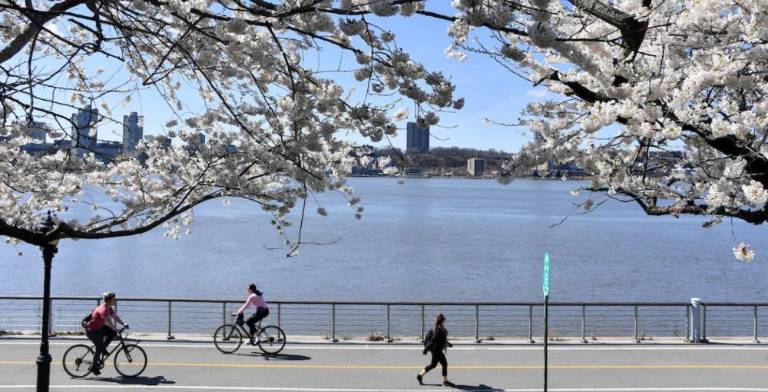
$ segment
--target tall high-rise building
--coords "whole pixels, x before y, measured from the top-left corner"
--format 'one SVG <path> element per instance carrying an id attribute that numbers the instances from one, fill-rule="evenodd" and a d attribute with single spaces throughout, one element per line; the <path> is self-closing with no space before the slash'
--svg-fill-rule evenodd
<path id="1" fill-rule="evenodd" d="M 91 151 L 95 151 L 97 142 L 97 130 L 92 130 L 99 118 L 98 109 L 93 108 L 89 105 L 79 110 L 76 114 L 72 114 L 71 119 L 74 126 L 72 135 L 77 149 L 77 153 L 82 155 Z"/>
<path id="2" fill-rule="evenodd" d="M 143 139 L 143 116 L 139 116 L 136 112 L 131 112 L 130 115 L 124 115 L 123 122 L 123 151 L 126 153 L 134 151 L 137 145 Z"/>
<path id="3" fill-rule="evenodd" d="M 483 175 L 485 163 L 484 159 L 474 157 L 467 160 L 467 168 L 468 176 L 479 177 Z"/>
<path id="4" fill-rule="evenodd" d="M 425 128 L 420 128 L 416 122 L 407 122 L 407 142 L 406 151 L 408 152 L 429 153 L 429 127 Z"/>

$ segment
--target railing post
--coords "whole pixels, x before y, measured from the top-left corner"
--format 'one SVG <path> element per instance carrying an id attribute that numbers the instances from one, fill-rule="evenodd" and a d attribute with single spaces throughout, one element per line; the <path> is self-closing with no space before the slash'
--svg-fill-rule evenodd
<path id="1" fill-rule="evenodd" d="M 421 307 L 421 339 L 423 342 L 425 335 L 425 305 L 422 304 Z"/>
<path id="2" fill-rule="evenodd" d="M 226 302 L 222 302 L 222 316 L 223 324 L 225 324 L 227 323 L 226 310 Z"/>
<path id="3" fill-rule="evenodd" d="M 690 340 L 691 334 L 691 308 L 690 304 L 685 306 L 686 314 L 686 336 L 684 341 L 687 342 L 691 342 L 691 338 Z"/>
<path id="4" fill-rule="evenodd" d="M 636 343 L 640 343 L 638 336 L 638 305 L 634 305 L 634 339 Z"/>
<path id="5" fill-rule="evenodd" d="M 760 343 L 760 342 L 758 338 L 758 309 L 757 305 L 753 305 L 753 333 L 754 343 Z"/>
<path id="6" fill-rule="evenodd" d="M 702 330 L 702 342 L 706 343 L 707 341 L 706 328 L 707 330 L 707 309 L 706 305 L 702 304 L 702 317 L 703 321 Z"/>
<path id="7" fill-rule="evenodd" d="M 387 342 L 390 343 L 393 341 L 391 337 L 390 326 L 390 304 L 386 304 L 386 323 L 387 327 L 386 336 Z"/>
<path id="8" fill-rule="evenodd" d="M 336 337 L 336 303 L 332 304 L 332 334 L 331 341 L 335 343 L 339 341 Z"/>
<path id="9" fill-rule="evenodd" d="M 689 343 L 702 343 L 706 342 L 705 333 L 705 310 L 704 305 L 699 298 L 691 298 L 690 313 L 690 326 Z"/>
<path id="10" fill-rule="evenodd" d="M 278 328 L 281 328 L 281 303 L 278 303 L 277 305 L 278 309 L 277 316 L 277 324 Z"/>
<path id="11" fill-rule="evenodd" d="M 168 323 L 167 340 L 171 340 L 175 338 L 172 334 L 172 301 L 169 300 L 167 303 L 168 305 Z"/>
<path id="12" fill-rule="evenodd" d="M 533 338 L 533 305 L 528 305 L 528 337 L 529 343 L 535 343 L 534 339 Z"/>
<path id="13" fill-rule="evenodd" d="M 54 299 L 55 298 L 51 297 L 51 302 L 49 310 L 49 317 L 48 334 L 49 336 L 53 336 L 53 327 L 54 321 L 53 317 Z"/>
<path id="14" fill-rule="evenodd" d="M 479 305 L 475 305 L 475 342 L 477 343 L 481 343 L 481 341 L 479 337 L 480 321 L 479 312 Z"/>
<path id="15" fill-rule="evenodd" d="M 581 333 L 582 343 L 587 343 L 586 336 L 586 327 L 585 329 L 586 323 L 586 306 L 582 304 L 581 309 Z"/>

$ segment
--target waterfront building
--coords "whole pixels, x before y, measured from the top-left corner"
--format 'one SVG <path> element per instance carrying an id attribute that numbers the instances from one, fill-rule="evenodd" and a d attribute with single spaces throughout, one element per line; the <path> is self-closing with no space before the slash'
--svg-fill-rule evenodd
<path id="1" fill-rule="evenodd" d="M 72 134 L 76 151 L 80 155 L 95 151 L 97 142 L 97 132 L 94 128 L 99 119 L 98 109 L 92 107 L 90 105 L 78 110 L 77 114 L 72 114 L 71 119 L 74 128 Z"/>
<path id="2" fill-rule="evenodd" d="M 421 168 L 417 167 L 409 167 L 404 170 L 403 177 L 424 177 L 424 173 L 423 173 Z"/>
<path id="3" fill-rule="evenodd" d="M 119 156 L 123 153 L 124 147 L 122 143 L 114 141 L 98 141 L 95 151 L 97 158 L 104 162 L 110 162 L 115 160 Z"/>
<path id="4" fill-rule="evenodd" d="M 485 167 L 485 161 L 486 160 L 474 157 L 467 160 L 467 170 L 468 176 L 476 177 L 480 177 L 483 175 Z"/>
<path id="5" fill-rule="evenodd" d="M 62 138 L 62 139 L 53 140 L 51 152 L 54 153 L 60 150 L 68 150 L 72 148 L 73 148 L 73 142 L 70 140 Z"/>
<path id="6" fill-rule="evenodd" d="M 25 130 L 20 134 L 34 140 L 21 146 L 21 150 L 29 154 L 36 155 L 49 152 L 50 146 L 45 143 L 46 139 L 48 125 L 44 122 L 30 121 L 28 123 L 18 122 L 14 124 L 19 126 Z M 9 141 L 19 136 L 12 133 L 6 136 L 0 137 L 0 141 Z"/>
<path id="7" fill-rule="evenodd" d="M 536 177 L 554 177 L 558 178 L 563 176 L 570 177 L 582 177 L 588 175 L 584 169 L 580 167 L 573 161 L 563 162 L 558 162 L 555 158 L 550 158 L 545 162 L 537 166 L 531 174 Z"/>
<path id="8" fill-rule="evenodd" d="M 429 139 L 430 135 L 428 126 L 425 128 L 420 128 L 416 122 L 407 122 L 407 141 L 406 152 L 427 153 L 429 152 Z"/>
<path id="9" fill-rule="evenodd" d="M 136 112 L 132 112 L 128 115 L 124 115 L 123 120 L 123 150 L 125 153 L 129 153 L 135 150 L 137 145 L 143 139 L 143 116 L 139 116 Z"/>
<path id="10" fill-rule="evenodd" d="M 40 142 L 40 144 L 44 144 L 46 140 L 46 137 L 48 125 L 44 122 L 36 121 L 29 121 L 28 128 L 29 136 L 34 139 Z"/>

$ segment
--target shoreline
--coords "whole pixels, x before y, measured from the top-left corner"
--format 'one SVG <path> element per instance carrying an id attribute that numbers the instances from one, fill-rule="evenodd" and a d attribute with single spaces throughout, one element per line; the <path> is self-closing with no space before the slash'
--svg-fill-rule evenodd
<path id="1" fill-rule="evenodd" d="M 497 178 L 492 176 L 475 177 L 469 176 L 391 176 L 383 175 L 379 176 L 357 175 L 347 175 L 346 178 L 389 178 L 397 180 L 412 179 L 457 179 L 480 180 L 497 180 Z M 565 179 L 552 177 L 518 177 L 513 180 L 550 181 L 591 181 L 596 177 L 590 176 L 585 176 L 583 177 L 569 177 Z"/>

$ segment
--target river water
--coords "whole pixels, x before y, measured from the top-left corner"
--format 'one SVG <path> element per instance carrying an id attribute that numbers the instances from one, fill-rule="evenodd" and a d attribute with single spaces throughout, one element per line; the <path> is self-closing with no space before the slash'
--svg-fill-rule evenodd
<path id="1" fill-rule="evenodd" d="M 448 179 L 407 179 L 401 184 L 393 178 L 350 178 L 366 210 L 359 221 L 341 196 L 334 194 L 317 195 L 320 204 L 330 212 L 326 218 L 316 214 L 317 203 L 310 200 L 302 239 L 312 242 L 339 241 L 329 245 L 303 245 L 298 256 L 288 258 L 282 240 L 270 226 L 270 217 L 252 204 L 234 201 L 227 208 L 219 200 L 198 208 L 192 233 L 177 240 L 163 238 L 161 229 L 138 237 L 93 241 L 62 241 L 53 266 L 53 295 L 94 295 L 110 289 L 125 297 L 241 298 L 249 282 L 256 282 L 270 299 L 295 300 L 477 301 L 531 301 L 541 299 L 542 254 L 549 252 L 552 257 L 550 298 L 554 301 L 685 301 L 696 295 L 706 301 L 766 301 L 764 293 L 768 276 L 766 228 L 731 221 L 703 230 L 701 217 L 648 217 L 634 204 L 609 201 L 590 214 L 574 212 L 573 203 L 584 200 L 584 195 L 574 198 L 568 192 L 580 184 L 572 181 L 517 181 L 505 186 L 490 180 Z M 0 295 L 41 295 L 42 267 L 40 254 L 32 247 L 1 245 Z M 758 255 L 752 263 L 739 262 L 733 258 L 732 247 L 741 240 L 750 243 Z M 566 222 L 550 228 L 568 215 Z"/>

